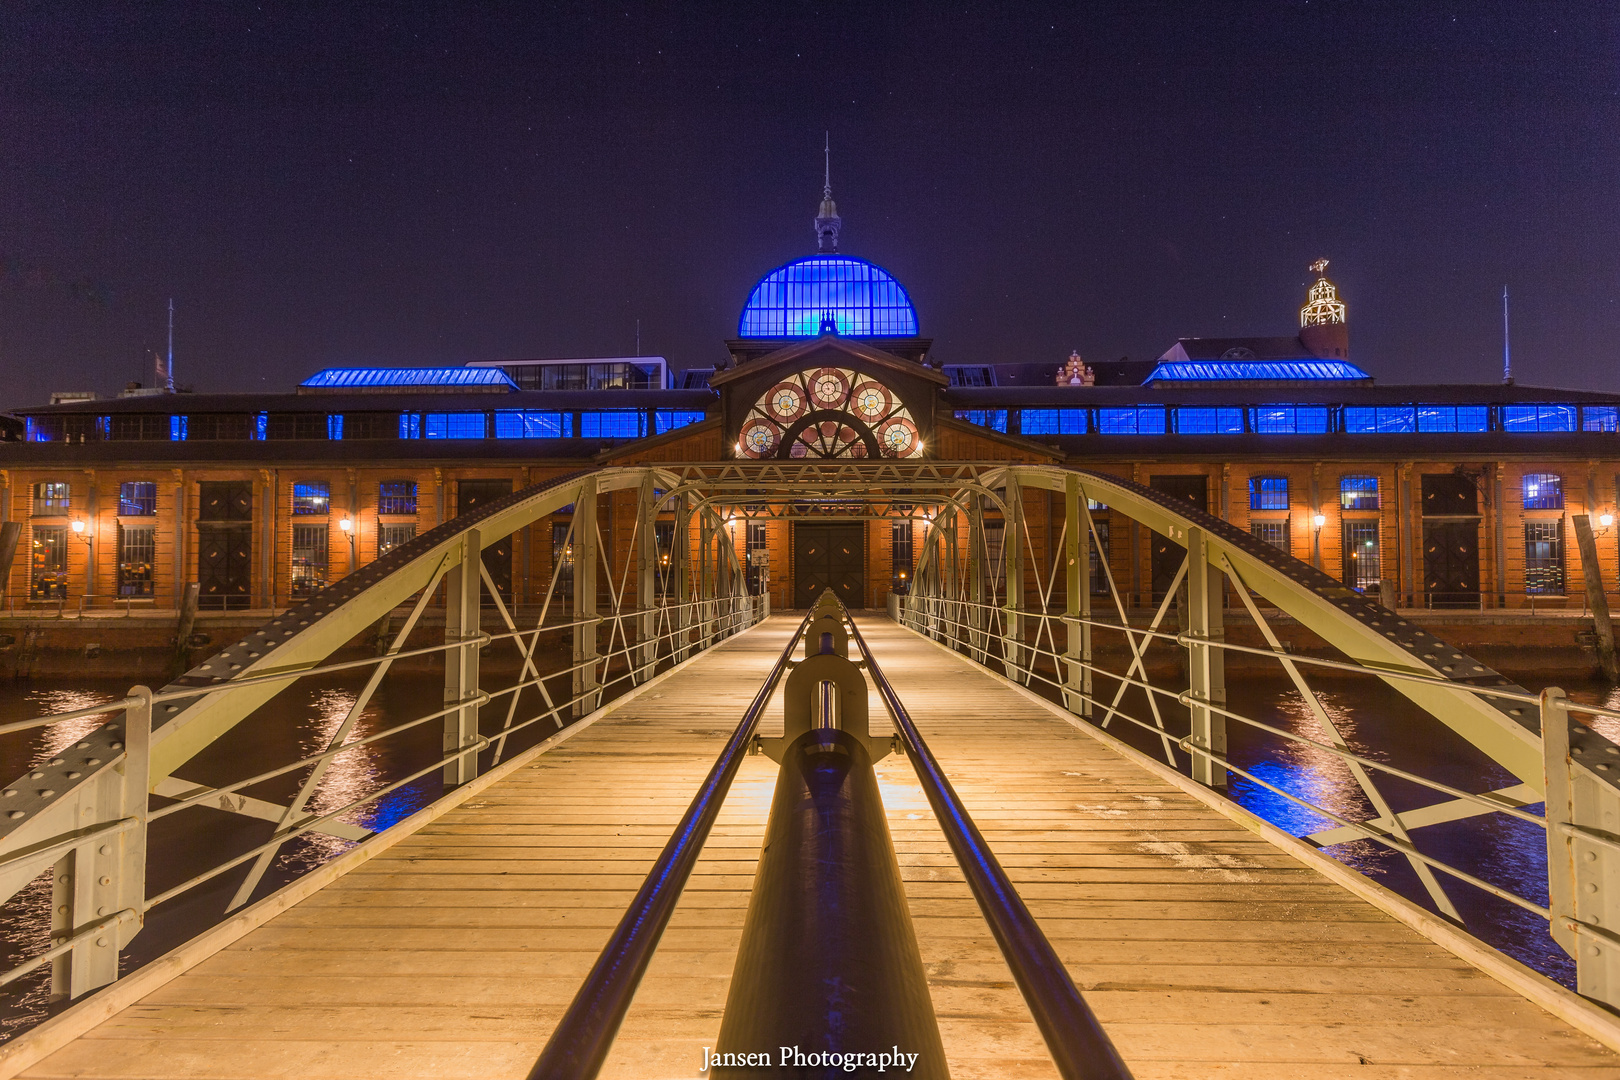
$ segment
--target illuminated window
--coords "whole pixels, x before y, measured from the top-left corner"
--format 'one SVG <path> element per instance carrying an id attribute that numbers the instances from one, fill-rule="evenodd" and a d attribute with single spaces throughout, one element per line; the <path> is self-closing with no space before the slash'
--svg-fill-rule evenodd
<path id="1" fill-rule="evenodd" d="M 1243 409 L 1235 407 L 1180 407 L 1175 410 L 1176 432 L 1185 434 L 1244 433 Z"/>
<path id="2" fill-rule="evenodd" d="M 1523 479 L 1523 508 L 1527 510 L 1546 510 L 1563 509 L 1562 477 L 1558 474 L 1538 473 L 1525 475 Z"/>
<path id="3" fill-rule="evenodd" d="M 908 520 L 893 523 L 892 535 L 891 589 L 899 594 L 909 592 L 911 578 L 914 570 L 913 543 L 914 534 L 913 523 Z"/>
<path id="4" fill-rule="evenodd" d="M 646 414 L 639 410 L 605 410 L 580 413 L 580 435 L 584 438 L 614 439 L 621 438 L 638 438 L 646 436 Z"/>
<path id="5" fill-rule="evenodd" d="M 37 516 L 54 516 L 67 514 L 70 508 L 70 485 L 66 482 L 47 482 L 34 485 L 33 514 Z"/>
<path id="6" fill-rule="evenodd" d="M 661 434 L 687 426 L 702 422 L 706 414 L 701 410 L 656 410 L 654 414 L 655 422 L 655 434 Z"/>
<path id="7" fill-rule="evenodd" d="M 378 513 L 384 515 L 415 515 L 418 511 L 418 495 L 416 482 L 408 480 L 383 481 L 379 485 Z"/>
<path id="8" fill-rule="evenodd" d="M 414 523 L 386 523 L 379 526 L 378 537 L 378 557 L 384 555 L 395 548 L 409 542 L 415 538 L 417 527 Z"/>
<path id="9" fill-rule="evenodd" d="M 1008 410 L 956 410 L 953 416 L 957 419 L 1004 433 L 1007 429 Z"/>
<path id="10" fill-rule="evenodd" d="M 1286 477 L 1266 476 L 1264 477 L 1252 477 L 1249 482 L 1250 510 L 1288 510 L 1289 504 L 1288 481 Z"/>
<path id="11" fill-rule="evenodd" d="M 1103 434 L 1165 434 L 1165 409 L 1161 406 L 1138 406 L 1122 408 L 1103 408 L 1098 410 L 1098 431 Z"/>
<path id="12" fill-rule="evenodd" d="M 1341 504 L 1343 509 L 1356 510 L 1377 510 L 1380 506 L 1378 477 L 1373 476 L 1346 476 L 1341 479 Z"/>
<path id="13" fill-rule="evenodd" d="M 67 584 L 67 526 L 33 526 L 32 531 L 32 547 L 30 589 L 30 599 L 65 599 Z"/>
<path id="14" fill-rule="evenodd" d="M 1586 405 L 1581 408 L 1582 430 L 1589 431 L 1615 432 L 1620 429 L 1620 409 L 1612 405 Z"/>
<path id="15" fill-rule="evenodd" d="M 291 574 L 291 594 L 295 597 L 308 597 L 326 586 L 328 573 L 328 526 L 323 525 L 295 525 L 292 529 Z"/>
<path id="16" fill-rule="evenodd" d="M 398 438 L 403 439 L 417 439 L 422 437 L 422 418 L 420 413 L 402 413 L 399 418 Z"/>
<path id="17" fill-rule="evenodd" d="M 1088 411 L 1083 409 L 1039 409 L 1025 408 L 1021 414 L 1021 430 L 1024 435 L 1035 434 L 1070 435 L 1085 434 L 1088 430 Z"/>
<path id="18" fill-rule="evenodd" d="M 155 525 L 132 525 L 121 524 L 118 528 L 117 573 L 116 581 L 118 596 L 132 598 L 149 597 L 153 596 L 153 566 L 155 559 Z"/>
<path id="19" fill-rule="evenodd" d="M 327 514 L 330 508 L 329 483 L 322 481 L 312 481 L 293 484 L 292 514 L 297 515 Z"/>
<path id="20" fill-rule="evenodd" d="M 487 437 L 486 415 L 481 412 L 465 412 L 461 413 L 429 413 L 422 416 L 422 428 L 425 439 L 483 439 Z"/>
<path id="21" fill-rule="evenodd" d="M 736 446 L 742 455 L 749 458 L 907 458 L 920 455 L 923 448 L 919 430 L 897 392 L 865 374 L 845 367 L 823 367 L 791 373 L 766 390 L 743 419 Z M 1000 430 L 1005 430 L 1006 411 L 1002 410 Z"/>
<path id="22" fill-rule="evenodd" d="M 1576 406 L 1569 404 L 1530 404 L 1526 405 L 1506 405 L 1502 407 L 1502 425 L 1505 432 L 1570 432 L 1575 430 Z"/>
<path id="23" fill-rule="evenodd" d="M 188 417 L 183 415 L 173 415 L 169 417 L 170 423 L 170 441 L 186 441 L 188 431 Z"/>
<path id="24" fill-rule="evenodd" d="M 157 486 L 155 482 L 146 481 L 122 482 L 119 489 L 118 512 L 119 516 L 152 516 L 156 514 Z"/>
<path id="25" fill-rule="evenodd" d="M 1327 406 L 1278 403 L 1257 406 L 1248 409 L 1250 430 L 1257 433 L 1311 434 L 1327 432 L 1329 412 Z"/>
<path id="26" fill-rule="evenodd" d="M 1489 430 L 1489 408 L 1483 405 L 1469 406 L 1437 405 L 1417 405 L 1417 431 L 1427 433 L 1484 432 Z"/>
<path id="27" fill-rule="evenodd" d="M 1344 431 L 1351 433 L 1408 433 L 1416 430 L 1416 407 L 1411 405 L 1395 405 L 1391 406 L 1347 406 L 1344 410 Z"/>
<path id="28" fill-rule="evenodd" d="M 1345 585 L 1360 592 L 1377 591 L 1381 577 L 1381 558 L 1378 521 L 1345 521 L 1343 531 L 1343 580 Z"/>
<path id="29" fill-rule="evenodd" d="M 819 336 L 824 321 L 831 319 L 839 336 L 915 336 L 918 331 L 917 315 L 903 286 L 886 271 L 867 261 L 837 254 L 803 258 L 772 271 L 753 288 L 739 320 L 739 337 L 787 338 Z"/>
<path id="30" fill-rule="evenodd" d="M 495 438 L 502 439 L 564 438 L 572 435 L 572 413 L 559 411 L 503 410 L 495 412 Z"/>
<path id="31" fill-rule="evenodd" d="M 1553 521 L 1534 521 L 1525 523 L 1525 590 L 1528 595 L 1561 595 L 1565 592 L 1562 535 L 1563 523 L 1561 519 Z"/>
<path id="32" fill-rule="evenodd" d="M 340 414 L 329 414 L 326 419 L 327 435 L 328 440 L 342 440 L 344 432 L 344 416 Z"/>
<path id="33" fill-rule="evenodd" d="M 1250 533 L 1258 539 L 1286 553 L 1290 553 L 1290 540 L 1289 523 L 1286 519 L 1279 521 L 1256 521 L 1250 523 Z"/>

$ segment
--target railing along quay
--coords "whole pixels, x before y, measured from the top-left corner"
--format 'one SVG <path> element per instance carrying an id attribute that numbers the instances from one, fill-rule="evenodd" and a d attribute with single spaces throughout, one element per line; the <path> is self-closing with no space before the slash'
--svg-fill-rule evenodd
<path id="1" fill-rule="evenodd" d="M 67 1001 L 119 978 L 120 958 L 152 910 L 235 872 L 239 879 L 225 912 L 251 901 L 285 845 L 318 832 L 350 844 L 373 834 L 346 819 L 380 800 L 440 774 L 444 798 L 502 760 L 516 740 L 544 721 L 559 730 L 620 693 L 758 623 L 769 604 L 740 590 L 745 576 L 728 546 L 710 543 L 722 525 L 710 508 L 677 508 L 678 526 L 697 525 L 704 545 L 659 552 L 652 524 L 665 497 L 656 469 L 620 469 L 568 476 L 522 491 L 428 532 L 294 608 L 158 691 L 138 686 L 119 699 L 0 726 L 1 736 L 103 719 L 0 791 L 0 896 L 11 902 L 46 871 L 52 876 L 50 947 L 0 975 L 0 987 L 51 966 L 50 999 Z M 176 776 L 174 771 L 278 694 L 304 681 L 367 676 L 322 750 L 220 783 L 199 784 Z M 573 503 L 569 537 L 576 568 L 566 616 L 546 621 L 564 603 L 558 562 L 533 626 L 519 627 L 480 554 L 500 536 Z M 165 852 L 151 850 L 150 825 L 174 815 L 224 810 L 264 823 L 265 837 L 148 896 L 149 869 Z M 334 807 L 311 808 L 334 761 L 432 726 L 442 731 L 441 751 L 421 756 Z M 443 658 L 444 700 L 407 719 L 358 735 L 358 722 L 396 662 Z M 618 489 L 635 490 L 640 505 L 625 566 L 603 565 L 606 604 L 598 601 L 596 495 Z M 407 601 L 408 613 L 383 655 L 329 663 L 324 658 Z M 516 650 L 518 673 L 491 687 L 480 654 L 497 646 Z M 443 643 L 410 645 L 425 612 L 442 595 L 446 613 Z M 263 785 L 290 776 L 302 777 L 290 804 L 255 797 Z M 491 610 L 503 629 L 484 630 L 485 612 Z"/>
<path id="2" fill-rule="evenodd" d="M 1620 730 L 1620 711 L 1573 702 L 1557 687 L 1533 694 L 1360 595 L 1223 522 L 1138 485 L 1076 470 L 1013 468 L 928 520 L 928 533 L 910 594 L 888 600 L 893 619 L 1023 686 L 1040 689 L 1072 713 L 1105 728 L 1117 720 L 1151 736 L 1167 764 L 1219 793 L 1231 776 L 1328 824 L 1302 837 L 1322 848 L 1364 839 L 1406 860 L 1436 912 L 1459 926 L 1468 925 L 1441 879 L 1487 894 L 1546 924 L 1553 939 L 1573 958 L 1579 993 L 1620 1008 L 1620 872 L 1620 747 L 1591 722 Z M 1312 672 L 1373 680 L 1406 697 L 1520 781 L 1492 791 L 1471 791 L 1405 767 L 1398 744 L 1357 751 L 1307 677 Z M 1414 833 L 1430 825 L 1477 822 L 1490 814 L 1540 831 L 1548 855 L 1545 899 L 1440 858 Z M 1145 627 L 1133 624 L 1106 558 L 1091 562 L 1091 550 L 1104 543 L 1091 514 L 1101 502 L 1171 539 L 1184 554 Z M 1275 662 L 1317 731 L 1307 735 L 1228 707 L 1223 659 L 1232 654 Z M 1062 534 L 1048 574 L 1017 517 L 1005 516 L 1004 547 L 993 554 L 984 539 L 983 508 L 993 504 L 1012 516 L 1024 483 L 1063 492 L 1068 505 Z M 1344 766 L 1365 809 L 1363 818 L 1323 804 L 1281 782 L 1291 768 L 1275 748 L 1289 745 L 1329 756 Z M 1342 659 L 1298 654 L 1285 646 L 1266 616 L 1273 609 L 1300 621 L 1341 653 Z M 1234 759 L 1227 746 L 1229 725 L 1239 725 L 1272 740 L 1266 765 Z M 1151 676 L 1149 648 L 1172 646 L 1182 656 L 1181 680 Z M 1391 780 L 1441 796 L 1438 802 L 1396 810 L 1386 789 Z M 1248 616 L 1264 646 L 1226 641 L 1227 614 Z M 1092 573 L 1102 578 L 1101 599 L 1113 608 L 1108 619 L 1093 616 Z M 1118 663 L 1098 663 L 1098 637 L 1114 641 Z M 966 546 L 957 537 L 956 516 L 970 517 Z M 1036 595 L 1027 599 L 1026 567 L 1032 568 Z"/>

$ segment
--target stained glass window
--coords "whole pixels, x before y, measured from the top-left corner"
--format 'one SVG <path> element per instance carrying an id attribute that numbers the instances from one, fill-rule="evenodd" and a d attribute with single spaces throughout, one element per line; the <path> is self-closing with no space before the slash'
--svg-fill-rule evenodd
<path id="1" fill-rule="evenodd" d="M 893 390 L 861 373 L 846 368 L 824 367 L 788 375 L 769 389 L 745 417 L 738 438 L 739 453 L 750 458 L 837 458 L 914 457 L 923 452 L 919 429 L 907 409 Z"/>

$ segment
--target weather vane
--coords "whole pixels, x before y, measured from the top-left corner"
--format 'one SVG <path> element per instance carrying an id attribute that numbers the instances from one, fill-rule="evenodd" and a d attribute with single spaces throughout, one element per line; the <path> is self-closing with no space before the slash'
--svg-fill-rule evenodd
<path id="1" fill-rule="evenodd" d="M 1318 274 L 1323 274 L 1328 263 L 1327 258 L 1320 258 L 1308 266 L 1310 270 Z"/>

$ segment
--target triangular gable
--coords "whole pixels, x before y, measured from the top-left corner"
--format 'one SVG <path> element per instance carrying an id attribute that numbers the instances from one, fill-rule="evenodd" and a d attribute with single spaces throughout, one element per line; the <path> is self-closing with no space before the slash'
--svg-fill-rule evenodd
<path id="1" fill-rule="evenodd" d="M 848 338 L 826 335 L 821 337 L 808 339 L 716 373 L 709 380 L 710 388 L 718 388 L 732 381 L 751 376 L 769 368 L 780 367 L 798 369 L 803 367 L 819 352 L 832 352 L 907 376 L 947 387 L 949 381 L 942 372 Z"/>

